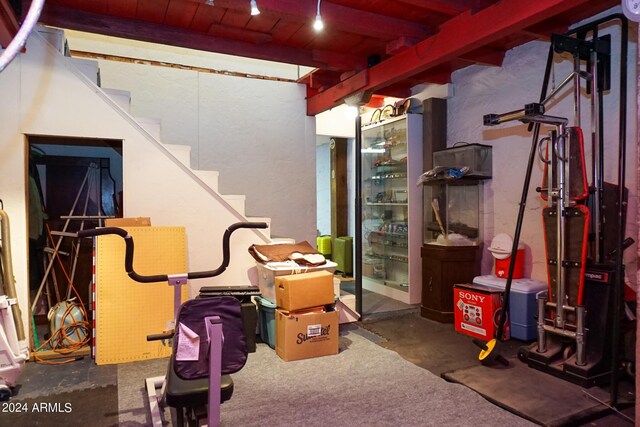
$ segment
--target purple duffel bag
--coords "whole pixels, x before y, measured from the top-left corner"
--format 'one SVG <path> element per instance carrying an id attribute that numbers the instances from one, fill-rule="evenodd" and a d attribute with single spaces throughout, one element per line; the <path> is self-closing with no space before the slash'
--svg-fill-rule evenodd
<path id="1" fill-rule="evenodd" d="M 247 350 L 240 302 L 233 296 L 220 296 L 216 297 L 187 300 L 180 308 L 176 324 L 172 357 L 175 372 L 181 378 L 187 380 L 202 378 L 207 378 L 209 370 L 209 345 L 204 318 L 210 316 L 219 316 L 222 322 L 223 340 L 221 374 L 229 374 L 237 372 L 245 365 L 247 358 Z M 177 347 L 180 342 L 180 323 L 184 325 L 199 336 L 199 349 L 198 360 L 176 360 Z"/>

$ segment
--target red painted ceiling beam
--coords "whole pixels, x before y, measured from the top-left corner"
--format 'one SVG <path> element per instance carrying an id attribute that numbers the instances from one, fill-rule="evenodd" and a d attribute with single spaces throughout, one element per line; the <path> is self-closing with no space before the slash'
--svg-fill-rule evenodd
<path id="1" fill-rule="evenodd" d="M 442 25 L 438 33 L 378 64 L 357 74 L 346 81 L 308 99 L 307 104 L 307 115 L 314 115 L 340 104 L 345 97 L 362 90 L 375 92 L 461 56 L 492 42 L 588 2 L 588 0 L 541 0 L 524 2 L 520 0 L 502 0 L 502 1 L 474 14 L 467 12 L 453 18 Z M 352 79 L 358 82 L 367 81 L 366 85 L 351 85 L 348 81 Z"/>
<path id="2" fill-rule="evenodd" d="M 333 29 L 377 38 L 390 39 L 402 36 L 411 37 L 422 39 L 433 33 L 422 24 L 371 12 L 348 7 L 333 3 L 322 2 L 320 11 L 327 30 Z M 262 13 L 268 13 L 274 16 L 287 16 L 307 22 L 311 25 L 316 16 L 317 6 L 317 0 L 260 0 L 256 3 Z M 241 8 L 249 12 L 249 1 L 243 2 L 236 0 L 215 0 L 215 7 L 222 7 L 236 10 Z M 204 4 L 204 0 L 199 1 Z"/>
<path id="3" fill-rule="evenodd" d="M 9 44 L 19 29 L 19 25 L 12 7 L 10 5 L 7 0 L 0 0 L 0 47 L 6 48 Z"/>
<path id="4" fill-rule="evenodd" d="M 338 71 L 366 66 L 366 58 L 337 53 L 265 44 L 256 44 L 238 40 L 232 40 L 216 37 L 199 32 L 123 18 L 116 18 L 62 7 L 51 4 L 46 4 L 40 18 L 40 22 L 48 25 L 75 30 L 106 35 L 110 36 L 218 53 L 320 68 Z"/>
<path id="5" fill-rule="evenodd" d="M 417 8 L 431 10 L 435 12 L 450 16 L 455 16 L 467 10 L 476 9 L 478 1 L 476 0 L 397 0 L 398 2 L 417 7 Z"/>

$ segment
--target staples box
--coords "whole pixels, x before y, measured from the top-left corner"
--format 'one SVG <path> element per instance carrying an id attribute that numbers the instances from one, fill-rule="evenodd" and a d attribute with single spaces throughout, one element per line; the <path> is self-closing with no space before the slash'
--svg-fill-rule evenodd
<path id="1" fill-rule="evenodd" d="M 454 322 L 456 331 L 486 341 L 493 339 L 497 331 L 500 318 L 503 299 L 503 292 L 497 289 L 473 284 L 457 284 L 453 286 L 454 298 Z M 509 322 L 508 318 L 503 332 L 503 339 L 509 339 Z"/>
<path id="2" fill-rule="evenodd" d="M 316 311 L 300 313 L 292 312 L 290 314 L 277 308 L 276 313 L 276 354 L 285 361 L 290 361 L 337 354 L 338 350 L 338 311 Z"/>
<path id="3" fill-rule="evenodd" d="M 335 300 L 333 281 L 333 274 L 326 271 L 319 271 L 315 272 L 275 277 L 275 288 L 276 306 L 284 311 L 294 311 L 326 305 L 334 304 Z"/>

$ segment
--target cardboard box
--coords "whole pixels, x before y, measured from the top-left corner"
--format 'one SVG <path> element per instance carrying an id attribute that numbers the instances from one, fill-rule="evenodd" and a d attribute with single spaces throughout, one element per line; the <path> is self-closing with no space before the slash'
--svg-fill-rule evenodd
<path id="1" fill-rule="evenodd" d="M 269 265 L 261 264 L 256 262 L 257 276 L 257 284 L 263 297 L 273 303 L 276 303 L 275 288 L 275 278 L 281 276 L 319 271 L 327 271 L 331 273 L 335 271 L 337 264 L 331 261 L 327 261 L 326 263 L 319 266 L 311 267 L 302 266 L 294 267 L 290 266 L 282 267 L 274 267 Z"/>
<path id="2" fill-rule="evenodd" d="M 456 284 L 453 288 L 454 296 L 453 300 L 454 304 L 454 322 L 456 331 L 486 341 L 492 340 L 497 332 L 498 324 L 500 319 L 504 293 L 497 289 L 479 285 L 471 284 Z M 509 338 L 509 323 L 507 318 L 503 333 L 503 340 Z"/>
<path id="3" fill-rule="evenodd" d="M 335 311 L 323 311 L 299 313 L 294 312 L 290 313 L 277 309 L 276 314 L 276 354 L 285 361 L 290 361 L 337 354 L 339 341 L 338 321 L 339 313 Z"/>
<path id="4" fill-rule="evenodd" d="M 115 227 L 138 226 L 151 226 L 150 217 L 137 217 L 135 218 L 109 218 L 105 220 L 105 226 L 110 227 Z"/>
<path id="5" fill-rule="evenodd" d="M 333 282 L 333 274 L 326 271 L 315 272 L 281 276 L 275 278 L 275 288 L 276 306 L 284 311 L 295 311 L 313 307 L 334 304 L 335 300 Z"/>

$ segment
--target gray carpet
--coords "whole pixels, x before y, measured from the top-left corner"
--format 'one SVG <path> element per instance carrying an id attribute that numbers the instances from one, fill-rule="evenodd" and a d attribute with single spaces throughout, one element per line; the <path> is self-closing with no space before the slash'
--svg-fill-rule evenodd
<path id="1" fill-rule="evenodd" d="M 527 421 L 497 407 L 466 387 L 450 383 L 405 360 L 396 353 L 382 348 L 359 334 L 356 327 L 342 332 L 339 355 L 289 362 L 282 361 L 267 345 L 259 345 L 256 353 L 251 354 L 245 368 L 233 376 L 236 388 L 233 398 L 222 406 L 222 426 L 229 426 L 299 426 L 425 426 L 448 425 L 464 426 L 499 425 L 519 426 L 532 425 Z"/>

